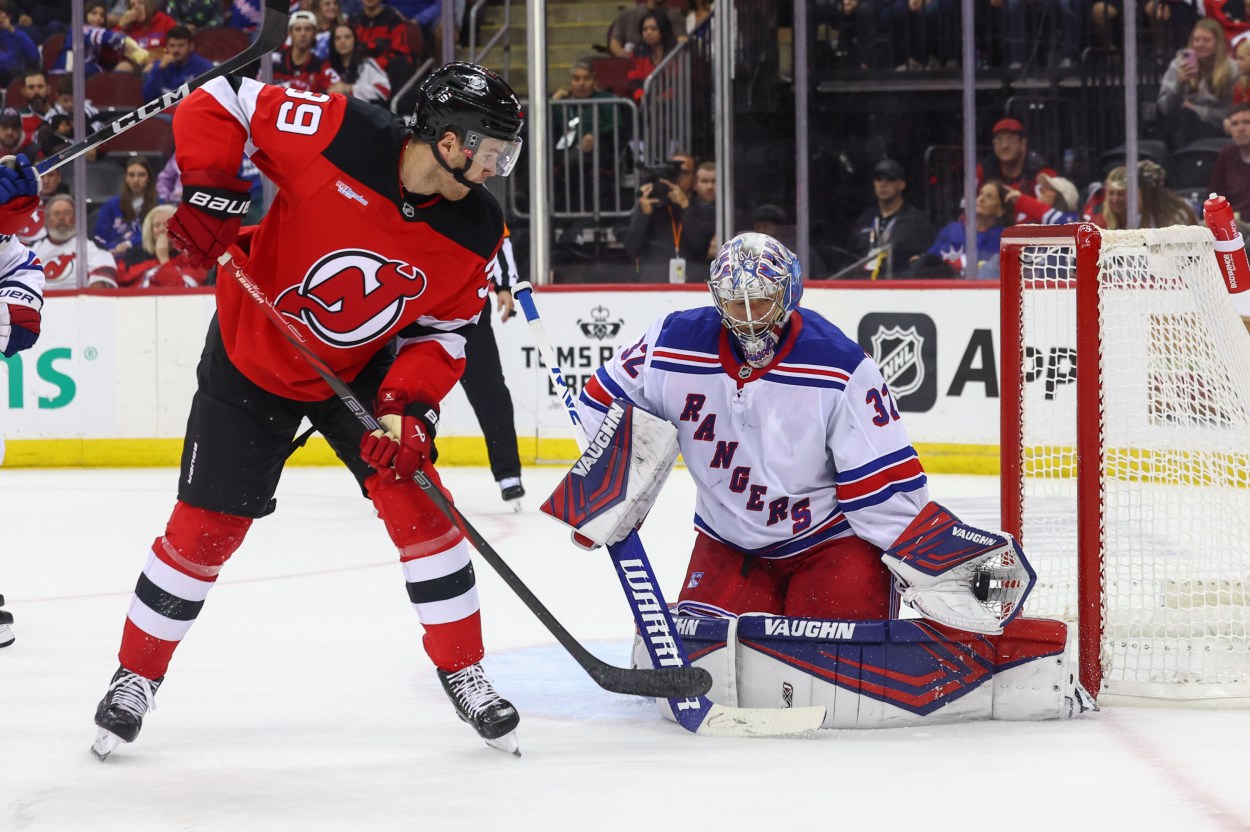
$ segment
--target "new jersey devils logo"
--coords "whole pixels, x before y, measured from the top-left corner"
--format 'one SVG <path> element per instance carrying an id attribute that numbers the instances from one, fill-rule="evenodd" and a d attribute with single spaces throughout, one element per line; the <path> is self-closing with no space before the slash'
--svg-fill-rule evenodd
<path id="1" fill-rule="evenodd" d="M 352 347 L 377 338 L 397 322 L 402 316 L 405 302 L 423 294 L 427 286 L 427 278 L 421 270 L 405 262 L 387 259 L 373 252 L 361 250 L 340 250 L 331 253 L 312 266 L 301 283 L 281 292 L 274 305 L 281 313 L 301 321 L 323 341 L 338 347 Z"/>
<path id="2" fill-rule="evenodd" d="M 50 283 L 72 275 L 75 253 L 66 253 L 57 255 L 43 262 L 45 278 Z"/>

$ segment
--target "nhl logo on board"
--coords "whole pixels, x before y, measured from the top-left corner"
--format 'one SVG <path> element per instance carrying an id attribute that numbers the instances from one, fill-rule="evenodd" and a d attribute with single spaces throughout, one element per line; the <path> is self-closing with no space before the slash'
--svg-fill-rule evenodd
<path id="1" fill-rule="evenodd" d="M 913 325 L 908 327 L 895 326 L 879 328 L 871 338 L 873 358 L 880 368 L 883 377 L 896 397 L 906 396 L 919 390 L 925 381 L 925 366 L 921 357 L 925 340 Z"/>
<path id="2" fill-rule="evenodd" d="M 783 708 L 793 708 L 794 689 L 792 684 L 788 682 L 783 682 L 782 689 Z"/>
<path id="3" fill-rule="evenodd" d="M 577 324 L 585 337 L 600 340 L 605 340 L 616 336 L 624 323 L 623 319 L 618 319 L 614 321 L 609 320 L 610 312 L 605 306 L 599 305 L 590 310 L 590 321 L 579 319 Z"/>

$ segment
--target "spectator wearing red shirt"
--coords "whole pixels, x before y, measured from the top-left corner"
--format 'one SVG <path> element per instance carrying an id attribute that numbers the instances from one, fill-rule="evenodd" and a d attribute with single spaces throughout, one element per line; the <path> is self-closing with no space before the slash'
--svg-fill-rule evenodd
<path id="1" fill-rule="evenodd" d="M 317 92 L 323 92 L 322 70 L 324 64 L 312 51 L 316 35 L 316 17 L 312 12 L 299 11 L 290 15 L 288 23 L 289 43 L 274 55 L 273 80 L 274 84 L 297 90 Z"/>
<path id="2" fill-rule="evenodd" d="M 188 257 L 173 246 L 167 232 L 167 222 L 177 208 L 171 205 L 160 205 L 149 211 L 142 224 L 142 246 L 129 248 L 119 260 L 118 284 L 123 288 L 175 287 L 188 288 L 203 285 L 208 270 L 192 266 Z"/>
<path id="3" fill-rule="evenodd" d="M 321 88 L 331 93 L 339 93 L 382 105 L 386 104 L 390 91 L 388 78 L 373 59 L 365 55 L 363 49 L 357 41 L 354 29 L 345 22 L 333 26 L 330 53 L 322 65 Z"/>
<path id="4" fill-rule="evenodd" d="M 1000 180 L 1007 188 L 1027 194 L 1036 193 L 1037 177 L 1041 172 L 1053 177 L 1059 175 L 1039 155 L 1029 150 L 1027 136 L 1021 122 L 1013 118 L 1004 118 L 996 122 L 991 132 L 992 153 L 981 160 L 977 167 L 977 190 L 988 180 Z M 1023 221 L 1022 216 L 1015 221 Z"/>
<path id="5" fill-rule="evenodd" d="M 642 100 L 644 81 L 677 44 L 672 27 L 666 14 L 659 12 L 647 12 L 640 21 L 639 40 L 634 47 L 631 67 L 627 75 L 628 85 L 635 101 Z"/>
<path id="6" fill-rule="evenodd" d="M 363 0 L 361 10 L 350 18 L 350 22 L 367 55 L 375 60 L 379 66 L 388 74 L 393 88 L 398 88 L 406 80 L 413 67 L 413 55 L 404 18 L 394 9 L 378 0 Z"/>
<path id="7" fill-rule="evenodd" d="M 23 131 L 21 145 L 24 146 L 34 141 L 37 133 L 44 125 L 51 108 L 50 93 L 46 74 L 41 70 L 30 70 L 23 75 L 23 94 L 28 105 L 20 112 Z"/>
<path id="8" fill-rule="evenodd" d="M 147 50 L 151 59 L 159 58 L 164 48 L 166 33 L 178 24 L 172 17 L 157 8 L 157 0 L 128 0 L 128 8 L 119 21 L 118 29 L 138 44 L 142 49 Z"/>
<path id="9" fill-rule="evenodd" d="M 1250 221 L 1250 103 L 1240 103 L 1232 107 L 1227 123 L 1232 143 L 1220 151 L 1212 168 L 1209 191 L 1225 196 L 1242 222 Z"/>

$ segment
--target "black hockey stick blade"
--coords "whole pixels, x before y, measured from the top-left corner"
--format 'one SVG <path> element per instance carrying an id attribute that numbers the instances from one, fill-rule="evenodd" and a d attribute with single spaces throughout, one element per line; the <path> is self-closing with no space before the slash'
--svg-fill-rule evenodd
<path id="1" fill-rule="evenodd" d="M 415 480 L 423 490 L 452 521 L 459 526 L 482 556 L 600 687 L 615 693 L 657 698 L 683 698 L 701 696 L 711 689 L 712 677 L 705 669 L 690 666 L 656 669 L 629 669 L 611 665 L 595 657 L 564 628 L 460 512 L 446 498 L 439 489 L 418 472 Z"/>
<path id="2" fill-rule="evenodd" d="M 688 666 L 658 669 L 635 669 L 618 667 L 600 660 L 574 638 L 467 520 L 423 474 L 418 472 L 414 481 L 446 516 L 463 531 L 478 552 L 574 659 L 601 688 L 615 693 L 665 699 L 701 696 L 711 689 L 712 677 L 705 669 Z M 270 300 L 241 268 L 234 268 L 235 277 L 249 295 L 264 309 L 265 313 L 367 430 L 372 431 L 380 427 L 373 415 L 364 407 L 351 389 L 305 342 L 298 330 L 281 316 Z M 223 269 L 232 259 L 227 252 L 218 260 Z"/>
<path id="3" fill-rule="evenodd" d="M 238 54 L 176 88 L 126 114 L 80 141 L 53 154 L 36 165 L 40 173 L 48 173 L 179 102 L 195 90 L 214 79 L 239 70 L 270 53 L 285 41 L 290 5 L 289 0 L 265 0 L 263 17 L 256 40 Z"/>

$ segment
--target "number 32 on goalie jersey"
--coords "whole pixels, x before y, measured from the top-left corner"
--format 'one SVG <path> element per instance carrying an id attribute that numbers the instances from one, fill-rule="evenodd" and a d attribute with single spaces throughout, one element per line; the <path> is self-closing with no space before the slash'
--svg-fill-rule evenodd
<path id="1" fill-rule="evenodd" d="M 329 95 L 293 89 L 287 89 L 285 95 L 294 99 L 301 99 L 304 103 L 284 102 L 279 108 L 275 125 L 279 131 L 303 135 L 312 135 L 318 131 L 324 109 L 320 106 L 331 100 Z"/>
<path id="2" fill-rule="evenodd" d="M 872 419 L 872 423 L 879 427 L 883 427 L 894 421 L 898 421 L 900 416 L 893 398 L 888 389 L 888 385 L 882 384 L 879 391 L 875 389 L 869 389 L 866 394 L 866 402 L 874 408 L 875 414 Z"/>

